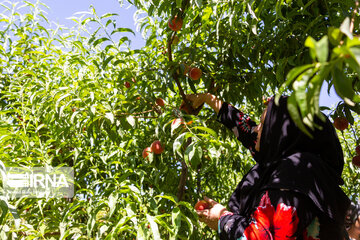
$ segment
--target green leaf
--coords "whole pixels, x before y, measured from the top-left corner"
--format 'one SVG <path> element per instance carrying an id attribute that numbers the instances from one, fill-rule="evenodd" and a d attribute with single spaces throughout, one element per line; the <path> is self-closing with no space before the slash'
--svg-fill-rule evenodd
<path id="1" fill-rule="evenodd" d="M 58 108 L 61 101 L 70 96 L 72 95 L 68 93 L 63 95 L 56 101 L 56 102 L 55 108 L 57 109 Z"/>
<path id="2" fill-rule="evenodd" d="M 183 119 L 179 118 L 174 119 L 171 123 L 171 135 L 173 135 L 175 130 L 181 125 L 184 123 Z"/>
<path id="3" fill-rule="evenodd" d="M 111 36 L 112 35 L 115 33 L 122 32 L 127 32 L 132 33 L 135 37 L 135 33 L 132 29 L 128 28 L 117 28 L 111 32 Z"/>
<path id="4" fill-rule="evenodd" d="M 177 207 L 173 209 L 172 214 L 172 223 L 174 230 L 175 228 L 174 234 L 175 232 L 175 236 L 179 231 L 181 226 L 181 212 L 179 208 Z"/>
<path id="5" fill-rule="evenodd" d="M 350 48 L 351 47 L 358 46 L 359 48 L 360 44 L 360 37 L 356 37 L 352 39 L 347 39 L 346 42 L 346 46 Z"/>
<path id="6" fill-rule="evenodd" d="M 332 45 L 337 46 L 339 45 L 343 35 L 342 34 L 339 28 L 337 28 L 330 26 L 328 32 L 328 36 L 329 40 Z"/>
<path id="7" fill-rule="evenodd" d="M 353 36 L 350 30 L 350 18 L 348 17 L 346 17 L 344 21 L 342 23 L 340 27 L 341 32 L 345 34 L 348 38 L 353 39 Z"/>
<path id="8" fill-rule="evenodd" d="M 197 144 L 195 151 L 195 153 L 191 161 L 191 168 L 193 169 L 197 169 L 198 166 L 201 162 L 202 157 L 203 153 L 203 150 L 200 145 L 199 147 Z"/>
<path id="9" fill-rule="evenodd" d="M 114 123 L 114 114 L 111 112 L 107 112 L 105 115 L 106 118 L 109 119 L 112 124 Z M 133 128 L 135 124 L 135 120 L 133 119 L 130 120 L 130 121 L 127 119 L 131 126 L 132 124 Z M 132 123 L 129 122 L 131 121 Z"/>
<path id="10" fill-rule="evenodd" d="M 202 8 L 203 5 L 203 1 L 201 0 L 195 0 L 197 7 Z"/>
<path id="11" fill-rule="evenodd" d="M 209 19 L 213 13 L 213 12 L 211 7 L 205 7 L 207 8 L 203 9 L 202 16 L 202 22 L 208 22 L 209 20 Z"/>
<path id="12" fill-rule="evenodd" d="M 176 0 L 176 6 L 177 8 L 181 8 L 182 6 L 182 0 Z"/>
<path id="13" fill-rule="evenodd" d="M 136 235 L 138 240 L 144 240 L 148 239 L 146 234 L 145 233 L 145 229 L 143 225 L 139 226 L 137 230 L 137 234 Z"/>
<path id="14" fill-rule="evenodd" d="M 176 204 L 177 201 L 174 199 L 174 197 L 167 195 L 158 195 L 154 197 L 157 198 L 161 198 L 169 200 L 174 203 Z"/>
<path id="15" fill-rule="evenodd" d="M 103 38 L 98 39 L 95 41 L 94 42 L 92 45 L 94 46 L 92 47 L 95 47 L 100 44 L 106 41 L 110 41 L 111 40 L 106 37 L 101 37 Z"/>
<path id="16" fill-rule="evenodd" d="M 317 43 L 312 37 L 308 37 L 305 42 L 305 46 L 309 47 L 310 51 L 310 54 L 313 60 L 315 61 L 316 56 L 318 60 L 322 63 L 326 62 L 328 57 L 329 52 L 328 45 L 328 38 L 327 36 L 323 36 Z"/>
<path id="17" fill-rule="evenodd" d="M 347 78 L 342 70 L 335 66 L 332 70 L 332 74 L 334 86 L 336 91 L 339 96 L 343 98 L 345 102 L 351 106 L 355 106 L 354 105 L 353 99 L 355 95 L 355 93 L 352 87 L 352 83 L 350 78 Z"/>
<path id="18" fill-rule="evenodd" d="M 115 56 L 109 56 L 108 59 L 107 57 L 103 63 L 102 68 L 105 69 L 108 64 Z"/>
<path id="19" fill-rule="evenodd" d="M 301 74 L 293 84 L 294 93 L 296 100 L 298 107 L 299 105 L 301 116 L 305 117 L 308 111 L 307 100 L 307 92 L 306 90 L 309 82 L 313 74 L 313 69 L 308 69 L 307 71 Z"/>
<path id="20" fill-rule="evenodd" d="M 353 71 L 357 72 L 357 73 L 360 77 L 360 66 L 356 60 L 352 57 L 348 57 L 350 58 L 345 58 L 345 61 Z M 350 54 L 351 56 L 354 54 Z"/>
<path id="21" fill-rule="evenodd" d="M 184 153 L 184 159 L 187 165 L 189 166 L 191 165 L 190 162 L 194 156 L 195 155 L 196 147 L 196 142 L 192 142 L 189 146 L 188 145 Z"/>
<path id="22" fill-rule="evenodd" d="M 194 81 L 189 78 L 187 78 L 187 81 L 193 93 L 196 94 L 197 90 L 195 86 Z"/>
<path id="23" fill-rule="evenodd" d="M 284 0 L 278 0 L 280 1 L 276 1 L 276 7 L 275 5 L 276 11 L 276 18 L 279 18 L 283 20 L 287 20 L 286 19 L 283 15 L 281 11 L 282 7 L 283 4 L 284 6 Z"/>
<path id="24" fill-rule="evenodd" d="M 296 100 L 295 95 L 290 95 L 292 96 L 288 97 L 287 104 L 288 110 L 290 115 L 292 119 L 299 128 L 300 129 L 306 134 L 310 137 L 313 138 L 311 134 L 307 129 L 304 124 L 299 112 Z"/>
<path id="25" fill-rule="evenodd" d="M 316 51 L 317 57 L 320 63 L 323 63 L 327 61 L 329 51 L 328 46 L 328 38 L 327 36 L 323 36 L 316 44 Z"/>
<path id="26" fill-rule="evenodd" d="M 4 225 L 4 221 L 5 217 L 7 214 L 9 209 L 6 202 L 0 199 L 0 206 L 1 210 L 0 223 L 2 225 Z"/>
<path id="27" fill-rule="evenodd" d="M 31 75 L 32 76 L 36 76 L 35 72 L 34 72 L 30 70 L 23 70 L 19 72 L 18 75 L 21 76 Z"/>
<path id="28" fill-rule="evenodd" d="M 1 196 L 0 199 L 6 203 L 8 208 L 8 209 L 12 215 L 14 219 L 14 221 L 15 225 L 14 223 L 16 229 L 19 229 L 20 228 L 20 224 L 21 220 L 19 215 L 14 205 L 9 204 L 5 197 Z"/>
<path id="29" fill-rule="evenodd" d="M 196 129 L 204 131 L 208 133 L 215 138 L 218 138 L 217 134 L 214 130 L 207 127 L 197 126 L 190 128 L 195 130 L 196 130 Z"/>
<path id="30" fill-rule="evenodd" d="M 306 65 L 297 67 L 292 69 L 287 75 L 287 79 L 285 83 L 283 84 L 282 85 L 279 90 L 279 95 L 278 93 L 275 97 L 275 102 L 278 106 L 278 102 L 279 100 L 281 95 L 285 90 L 295 79 L 297 77 L 305 71 L 315 66 L 314 64 L 308 64 Z"/>
<path id="31" fill-rule="evenodd" d="M 147 214 L 146 213 L 146 217 L 148 221 L 150 224 L 150 228 L 154 239 L 161 239 L 157 223 L 154 221 L 154 217 Z"/>
<path id="32" fill-rule="evenodd" d="M 355 124 L 354 123 L 354 118 L 351 113 L 350 109 L 346 106 L 345 105 L 344 110 L 346 119 L 348 120 L 351 125 Z"/>
<path id="33" fill-rule="evenodd" d="M 135 119 L 132 115 L 128 115 L 130 116 L 126 117 L 127 122 L 134 128 L 136 123 L 135 120 Z"/>
<path id="34" fill-rule="evenodd" d="M 355 61 L 356 59 L 358 65 L 360 65 L 360 48 L 351 47 L 350 49 L 349 49 L 351 53 L 355 58 Z"/>
<path id="35" fill-rule="evenodd" d="M 177 153 L 181 156 L 181 147 L 184 141 L 186 133 L 182 133 L 182 134 L 178 136 L 175 140 L 173 144 L 173 151 Z"/>
<path id="36" fill-rule="evenodd" d="M 114 16 L 118 16 L 118 14 L 114 13 L 107 13 L 103 15 L 102 14 L 101 19 L 108 18 Z"/>
<path id="37" fill-rule="evenodd" d="M 313 38 L 309 36 L 309 38 L 308 36 L 305 42 L 305 46 L 309 48 L 310 52 L 310 55 L 311 57 L 315 62 L 316 58 L 316 42 L 314 38 L 313 40 Z"/>

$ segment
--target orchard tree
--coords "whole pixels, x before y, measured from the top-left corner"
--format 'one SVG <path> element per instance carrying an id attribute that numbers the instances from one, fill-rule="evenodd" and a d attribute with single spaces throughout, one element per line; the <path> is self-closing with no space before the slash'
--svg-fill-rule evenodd
<path id="1" fill-rule="evenodd" d="M 16 2 L 2 4 L 0 47 L 1 74 L 0 79 L 0 139 L 1 173 L 5 171 L 4 166 L 24 166 L 29 167 L 60 166 L 74 167 L 75 196 L 71 198 L 1 198 L 0 238 L 92 239 L 215 239 L 217 234 L 199 222 L 193 206 L 205 195 L 225 204 L 236 185 L 254 163 L 251 157 L 231 133 L 218 123 L 214 112 L 206 106 L 195 110 L 185 99 L 185 94 L 209 92 L 238 107 L 257 121 L 263 107 L 263 98 L 284 93 L 290 95 L 288 108 L 299 127 L 306 131 L 313 128 L 313 117 L 320 116 L 320 110 L 328 110 L 328 114 L 336 123 L 341 116 L 348 122 L 338 132 L 345 154 L 344 190 L 355 202 L 360 191 L 358 161 L 359 127 L 360 50 L 358 1 L 291 0 L 273 1 L 207 1 L 203 0 L 149 1 L 128 1 L 138 9 L 135 15 L 138 28 L 147 43 L 142 49 L 132 49 L 129 36 L 135 32 L 116 23 L 117 12 L 99 16 L 91 6 L 91 14 L 74 18 L 75 28 L 66 29 L 49 25 L 43 3 Z M 334 109 L 322 108 L 319 104 L 320 88 L 326 80 L 342 99 Z"/>

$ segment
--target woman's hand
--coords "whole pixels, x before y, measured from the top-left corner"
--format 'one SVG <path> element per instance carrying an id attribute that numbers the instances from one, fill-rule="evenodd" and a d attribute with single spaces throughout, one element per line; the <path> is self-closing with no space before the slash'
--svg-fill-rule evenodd
<path id="1" fill-rule="evenodd" d="M 206 102 L 206 95 L 204 94 L 188 94 L 190 95 L 186 95 L 186 99 L 191 103 L 193 108 L 195 109 L 197 108 Z M 185 104 L 184 102 L 180 105 L 183 106 Z"/>
<path id="2" fill-rule="evenodd" d="M 204 196 L 204 200 L 209 204 L 210 208 L 211 209 L 198 210 L 196 211 L 199 217 L 199 219 L 200 221 L 205 223 L 206 224 L 211 228 L 216 231 L 218 230 L 218 222 L 219 218 L 223 213 L 227 211 L 227 210 L 224 206 L 209 198 L 205 197 Z"/>
<path id="3" fill-rule="evenodd" d="M 199 94 L 192 94 L 186 95 L 186 99 L 191 102 L 193 109 L 197 109 L 198 108 L 205 103 L 209 105 L 210 107 L 214 109 L 216 113 L 218 113 L 223 103 L 223 101 L 217 98 L 213 95 L 209 93 L 201 93 Z M 184 109 L 186 112 L 186 107 L 184 102 L 183 102 L 180 107 L 180 109 Z"/>

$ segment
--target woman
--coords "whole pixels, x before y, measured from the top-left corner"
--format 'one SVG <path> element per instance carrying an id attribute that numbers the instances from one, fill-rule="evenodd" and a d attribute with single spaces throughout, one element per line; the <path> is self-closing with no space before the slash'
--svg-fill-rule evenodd
<path id="1" fill-rule="evenodd" d="M 281 97 L 278 107 L 271 98 L 261 118 L 260 124 L 256 125 L 249 117 L 240 111 L 210 94 L 187 95 L 187 98 L 195 109 L 205 102 L 218 113 L 218 120 L 231 130 L 244 146 L 249 149 L 257 163 L 243 178 L 236 188 L 230 199 L 228 204 L 230 211 L 210 198 L 205 198 L 212 208 L 197 212 L 200 220 L 213 229 L 218 231 L 221 239 L 317 239 L 344 240 L 344 224 L 345 214 L 349 204 L 349 200 L 338 185 L 344 184 L 341 176 L 343 168 L 343 153 L 335 131 L 331 123 L 327 118 L 325 122 L 315 118 L 315 123 L 323 129 L 312 130 L 313 140 L 304 134 L 292 121 L 287 110 L 287 97 Z"/>

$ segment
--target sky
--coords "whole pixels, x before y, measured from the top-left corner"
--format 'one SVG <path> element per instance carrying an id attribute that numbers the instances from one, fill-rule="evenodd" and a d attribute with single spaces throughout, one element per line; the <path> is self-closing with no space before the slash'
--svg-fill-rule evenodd
<path id="1" fill-rule="evenodd" d="M 136 31 L 135 23 L 133 18 L 136 8 L 130 4 L 124 1 L 123 5 L 119 4 L 119 0 L 42 0 L 50 9 L 47 10 L 48 14 L 47 16 L 50 21 L 70 28 L 75 23 L 69 18 L 78 12 L 90 11 L 89 10 L 90 5 L 93 5 L 98 15 L 101 16 L 106 13 L 117 13 L 119 16 L 115 18 L 119 27 L 123 27 L 130 28 L 134 31 L 136 35 L 127 35 L 131 40 L 131 48 L 136 49 L 140 48 L 145 45 L 145 41 L 142 38 L 140 33 Z M 324 106 L 331 107 L 336 105 L 340 99 L 332 88 L 329 96 L 327 90 L 328 86 L 325 83 L 321 90 L 320 101 L 320 106 Z"/>
<path id="2" fill-rule="evenodd" d="M 136 28 L 133 16 L 137 9 L 126 1 L 121 5 L 118 0 L 40 0 L 47 5 L 50 9 L 45 11 L 48 13 L 47 17 L 50 22 L 56 23 L 67 27 L 71 27 L 75 24 L 73 20 L 69 19 L 73 16 L 80 16 L 84 13 L 76 14 L 76 13 L 89 11 L 89 7 L 92 5 L 95 9 L 98 16 L 101 16 L 107 13 L 115 13 L 119 15 L 111 18 L 116 20 L 118 27 L 130 28 L 137 34 L 134 36 L 131 34 L 126 35 L 131 39 L 131 47 L 135 49 L 140 48 L 145 45 L 145 41 L 142 38 L 140 33 L 136 31 Z"/>

